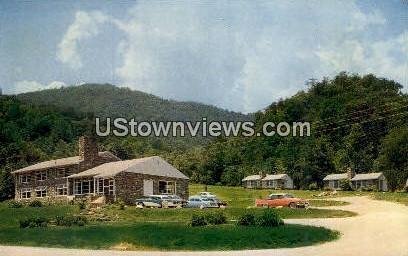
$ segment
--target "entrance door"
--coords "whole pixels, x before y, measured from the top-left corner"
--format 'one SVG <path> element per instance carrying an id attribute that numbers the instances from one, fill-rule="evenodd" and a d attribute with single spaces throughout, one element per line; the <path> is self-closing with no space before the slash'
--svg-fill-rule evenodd
<path id="1" fill-rule="evenodd" d="M 143 192 L 144 196 L 152 195 L 153 193 L 153 180 L 143 180 Z"/>

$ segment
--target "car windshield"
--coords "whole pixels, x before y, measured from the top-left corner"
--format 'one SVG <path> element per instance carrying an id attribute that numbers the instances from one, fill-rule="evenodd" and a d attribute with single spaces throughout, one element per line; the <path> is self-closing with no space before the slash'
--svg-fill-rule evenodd
<path id="1" fill-rule="evenodd" d="M 201 200 L 206 201 L 214 202 L 213 201 L 215 200 L 208 198 L 204 198 Z"/>
<path id="2" fill-rule="evenodd" d="M 288 198 L 294 198 L 294 196 L 290 194 L 287 194 L 283 197 Z"/>

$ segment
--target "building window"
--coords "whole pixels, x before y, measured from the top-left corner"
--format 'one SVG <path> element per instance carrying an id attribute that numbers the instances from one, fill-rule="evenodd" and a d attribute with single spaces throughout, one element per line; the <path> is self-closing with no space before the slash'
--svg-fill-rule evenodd
<path id="1" fill-rule="evenodd" d="M 29 183 L 31 180 L 31 175 L 29 174 L 22 174 L 20 177 L 20 182 L 23 183 Z"/>
<path id="2" fill-rule="evenodd" d="M 94 192 L 94 188 L 93 187 L 94 185 L 94 181 L 92 180 L 80 180 L 74 182 L 74 194 L 77 195 L 91 194 Z"/>
<path id="3" fill-rule="evenodd" d="M 97 182 L 97 192 L 98 194 L 109 195 L 114 195 L 114 179 L 98 179 Z"/>
<path id="4" fill-rule="evenodd" d="M 47 189 L 43 187 L 38 187 L 40 188 L 36 188 L 36 197 L 43 198 L 41 197 L 46 197 L 47 195 Z"/>
<path id="5" fill-rule="evenodd" d="M 24 189 L 21 189 L 20 197 L 23 199 L 31 198 L 31 189 L 27 188 L 22 188 Z"/>
<path id="6" fill-rule="evenodd" d="M 159 181 L 159 194 L 175 194 L 176 190 L 176 183 L 173 181 Z"/>
<path id="7" fill-rule="evenodd" d="M 60 184 L 62 185 L 58 185 L 57 188 L 57 195 L 60 196 L 67 195 L 67 185 L 65 184 Z"/>
<path id="8" fill-rule="evenodd" d="M 47 179 L 47 171 L 40 171 L 36 173 L 36 177 L 37 181 L 43 181 Z"/>

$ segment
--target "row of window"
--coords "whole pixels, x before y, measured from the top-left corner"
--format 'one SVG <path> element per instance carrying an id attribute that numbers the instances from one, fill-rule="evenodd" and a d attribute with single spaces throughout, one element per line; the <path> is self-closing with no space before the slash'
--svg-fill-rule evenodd
<path id="1" fill-rule="evenodd" d="M 47 195 L 48 189 L 45 187 L 38 187 L 34 189 L 34 194 L 33 191 L 31 188 L 22 188 L 21 190 L 20 197 L 23 199 L 31 198 L 33 196 L 39 198 L 47 197 Z M 56 187 L 56 193 L 58 196 L 62 196 L 67 195 L 67 185 L 65 184 L 61 184 Z"/>
<path id="2" fill-rule="evenodd" d="M 39 181 L 43 181 L 47 180 L 48 176 L 48 171 L 36 171 L 36 172 L 28 174 L 24 174 L 20 175 L 20 182 L 23 183 L 28 183 L 32 181 L 33 180 Z M 64 170 L 57 170 L 55 174 L 55 178 L 65 178 L 72 174 L 70 171 Z"/>
<path id="3" fill-rule="evenodd" d="M 93 179 L 91 180 L 78 180 L 74 182 L 74 194 L 77 195 L 83 195 L 97 193 L 95 194 L 112 195 L 114 194 L 114 180 L 112 179 L 98 179 L 94 181 Z"/>

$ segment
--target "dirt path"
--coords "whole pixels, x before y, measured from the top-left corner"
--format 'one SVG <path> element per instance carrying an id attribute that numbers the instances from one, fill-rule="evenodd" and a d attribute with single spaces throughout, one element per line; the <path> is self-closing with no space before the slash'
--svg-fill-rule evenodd
<path id="1" fill-rule="evenodd" d="M 145 256 L 149 255 L 156 256 L 185 256 L 189 255 L 216 256 L 244 255 L 259 256 L 263 255 L 274 256 L 370 256 L 408 256 L 408 207 L 399 204 L 383 201 L 378 201 L 370 199 L 366 197 L 347 197 L 334 199 L 350 202 L 350 205 L 333 207 L 325 207 L 353 211 L 359 214 L 357 217 L 325 219 L 309 219 L 287 220 L 286 223 L 292 223 L 321 226 L 340 231 L 343 234 L 339 240 L 318 245 L 288 249 L 273 249 L 263 250 L 211 252 L 147 252 L 142 251 L 136 252 L 126 252 L 102 250 L 95 250 L 59 249 L 49 248 L 6 246 L 0 246 L 0 256 L 65 256 L 69 255 L 76 256 Z"/>

